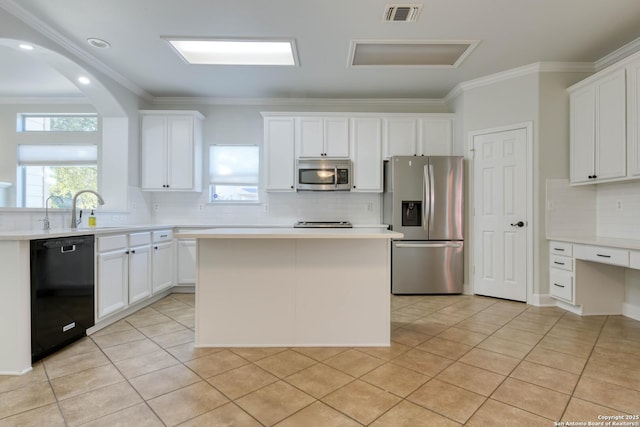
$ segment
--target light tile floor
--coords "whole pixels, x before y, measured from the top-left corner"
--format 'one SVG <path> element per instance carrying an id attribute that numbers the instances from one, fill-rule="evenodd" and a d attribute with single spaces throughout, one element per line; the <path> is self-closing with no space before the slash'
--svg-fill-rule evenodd
<path id="1" fill-rule="evenodd" d="M 19 377 L 0 377 L 0 426 L 243 426 L 457 426 L 553 426 L 555 421 L 595 422 L 612 415 L 640 416 L 640 322 L 620 316 L 579 317 L 556 308 L 538 308 L 519 303 L 474 296 L 392 296 L 392 345 L 388 348 L 256 348 L 194 349 L 194 295 L 173 294 L 35 364 L 33 372 Z"/>

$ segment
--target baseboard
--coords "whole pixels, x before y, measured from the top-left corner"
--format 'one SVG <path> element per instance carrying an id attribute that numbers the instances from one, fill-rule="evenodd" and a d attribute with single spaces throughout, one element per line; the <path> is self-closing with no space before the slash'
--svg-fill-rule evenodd
<path id="1" fill-rule="evenodd" d="M 191 284 L 193 285 L 177 285 L 171 288 L 171 293 L 195 293 L 195 284 Z"/>
<path id="2" fill-rule="evenodd" d="M 545 307 L 550 307 L 557 306 L 557 300 L 548 294 L 532 294 L 532 301 L 528 301 L 527 303 L 534 306 Z"/>
<path id="3" fill-rule="evenodd" d="M 131 306 L 105 319 L 100 321 L 95 325 L 88 329 L 85 334 L 90 335 L 120 320 L 153 303 L 158 301 L 171 293 L 173 288 L 171 288 Z"/>
<path id="4" fill-rule="evenodd" d="M 623 303 L 623 312 L 622 314 L 627 317 L 640 321 L 640 306 L 635 305 L 627 303 Z"/>

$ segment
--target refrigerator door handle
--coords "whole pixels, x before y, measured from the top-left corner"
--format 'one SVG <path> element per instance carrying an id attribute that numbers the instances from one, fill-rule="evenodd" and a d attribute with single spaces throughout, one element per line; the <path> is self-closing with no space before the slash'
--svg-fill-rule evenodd
<path id="1" fill-rule="evenodd" d="M 430 200 L 431 188 L 430 175 L 428 169 L 430 165 L 425 165 L 423 169 L 423 181 L 422 204 L 423 207 L 422 212 L 422 220 L 423 228 L 427 233 L 427 237 L 429 232 L 430 220 Z"/>
<path id="2" fill-rule="evenodd" d="M 429 182 L 429 217 L 428 215 L 429 223 L 429 236 L 431 236 L 431 230 L 433 230 L 434 224 L 433 225 L 434 217 L 433 213 L 435 208 L 435 183 L 434 170 L 433 166 L 430 162 L 428 166 Z"/>
<path id="3" fill-rule="evenodd" d="M 459 248 L 462 246 L 461 243 L 395 243 L 395 247 L 400 248 Z"/>

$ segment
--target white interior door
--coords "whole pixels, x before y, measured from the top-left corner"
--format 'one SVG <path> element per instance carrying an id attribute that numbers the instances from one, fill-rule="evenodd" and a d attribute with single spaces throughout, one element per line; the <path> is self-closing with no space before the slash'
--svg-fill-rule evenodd
<path id="1" fill-rule="evenodd" d="M 474 266 L 472 267 L 474 279 L 474 293 L 489 296 L 520 301 L 527 301 L 527 270 L 528 266 L 527 251 L 528 246 L 527 215 L 528 186 L 527 181 L 528 149 L 527 127 L 473 135 L 474 163 Z"/>

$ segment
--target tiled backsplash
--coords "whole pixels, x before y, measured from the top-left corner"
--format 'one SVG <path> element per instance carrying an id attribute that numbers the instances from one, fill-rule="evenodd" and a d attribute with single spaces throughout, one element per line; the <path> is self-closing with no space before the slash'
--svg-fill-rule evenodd
<path id="1" fill-rule="evenodd" d="M 640 239 L 640 182 L 636 181 L 593 185 L 571 186 L 566 179 L 547 180 L 546 221 L 547 235 L 554 236 L 563 235 L 567 236 L 586 235 L 594 235 L 618 238 Z"/>
<path id="2" fill-rule="evenodd" d="M 597 234 L 610 237 L 636 239 L 640 239 L 640 182 L 635 181 L 621 183 L 601 184 L 597 186 Z"/>
<path id="3" fill-rule="evenodd" d="M 127 213 L 97 212 L 98 226 L 134 225 L 143 224 L 212 225 L 291 225 L 298 220 L 346 220 L 356 224 L 381 224 L 381 195 L 377 193 L 327 192 L 272 193 L 265 194 L 260 204 L 246 204 L 212 205 L 207 203 L 207 193 L 160 193 L 144 192 L 132 186 L 129 190 L 129 204 L 131 211 Z M 0 231 L 23 230 L 38 230 L 42 228 L 43 210 L 7 210 L 0 213 Z M 49 211 L 49 217 L 52 229 L 68 228 L 70 219 L 70 210 L 58 211 L 54 209 Z"/>
<path id="4" fill-rule="evenodd" d="M 151 198 L 151 212 L 155 223 L 198 224 L 230 224 L 247 225 L 256 224 L 279 225 L 290 225 L 299 220 L 346 220 L 358 224 L 379 224 L 381 220 L 381 195 L 376 193 L 326 192 L 270 193 L 265 195 L 259 204 L 225 204 L 213 205 L 207 203 L 207 195 L 204 191 L 202 194 L 176 193 L 154 193 Z"/>

